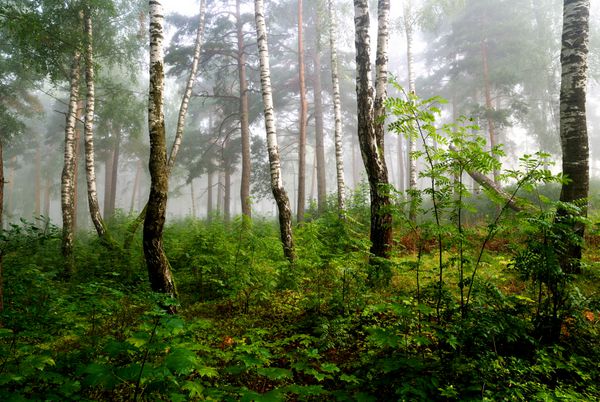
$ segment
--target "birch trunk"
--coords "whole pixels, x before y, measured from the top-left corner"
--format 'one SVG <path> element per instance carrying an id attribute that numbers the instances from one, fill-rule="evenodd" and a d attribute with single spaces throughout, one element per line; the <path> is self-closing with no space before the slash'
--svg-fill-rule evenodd
<path id="1" fill-rule="evenodd" d="M 370 22 L 368 0 L 354 0 L 355 18 L 355 28 L 356 32 L 355 39 L 357 74 L 356 81 L 358 109 L 358 136 L 362 155 L 369 182 L 371 203 L 371 254 L 376 257 L 389 258 L 392 239 L 392 217 L 390 211 L 390 200 L 387 187 L 388 183 L 388 174 L 382 150 L 378 147 L 378 139 L 375 132 L 373 97 L 373 89 L 371 84 L 370 41 L 369 30 Z M 385 14 L 385 9 L 380 11 Z M 378 53 L 378 58 L 383 56 Z M 378 81 L 382 78 L 377 76 Z"/>
<path id="2" fill-rule="evenodd" d="M 413 29 L 412 0 L 405 0 L 404 7 L 404 22 L 406 38 L 407 52 L 408 87 L 410 94 L 416 94 L 416 88 L 414 74 L 413 36 Z M 417 150 L 415 137 L 409 135 L 408 142 L 409 179 L 408 191 L 417 191 L 417 160 L 413 156 Z M 409 195 L 409 199 L 411 199 L 409 210 L 409 218 L 412 222 L 416 222 L 416 203 L 412 201 L 413 197 Z"/>
<path id="3" fill-rule="evenodd" d="M 93 130 L 95 106 L 95 92 L 93 50 L 93 28 L 90 14 L 86 13 L 84 17 L 84 34 L 86 43 L 85 60 L 85 75 L 87 91 L 86 98 L 86 104 L 84 128 L 86 171 L 87 195 L 90 215 L 95 228 L 99 237 L 103 240 L 108 240 L 107 231 L 100 211 L 97 193 L 97 189 L 95 167 L 95 160 L 93 136 L 94 134 Z"/>
<path id="4" fill-rule="evenodd" d="M 566 202 L 585 201 L 582 216 L 587 216 L 587 198 L 589 194 L 589 150 L 586 115 L 586 95 L 589 43 L 589 16 L 590 0 L 565 0 L 563 10 L 563 25 L 561 59 L 560 126 L 561 147 L 563 155 L 562 162 L 563 174 L 571 180 L 562 186 L 560 201 Z M 560 257 L 561 266 L 565 272 L 574 273 L 580 273 L 582 249 L 580 244 L 569 244 L 567 251 Z M 573 228 L 576 234 L 583 238 L 585 227 L 583 223 L 576 223 Z M 565 211 L 559 210 L 557 220 L 565 215 Z"/>
<path id="5" fill-rule="evenodd" d="M 196 78 L 205 29 L 206 0 L 201 0 L 197 33 L 195 43 L 192 64 L 180 106 L 177 123 L 175 137 L 171 149 L 167 163 L 167 176 L 169 176 L 174 165 L 183 138 L 185 123 L 189 105 L 189 101 L 191 97 L 193 88 Z"/>
<path id="6" fill-rule="evenodd" d="M 388 67 L 388 57 L 387 53 L 389 33 L 388 32 L 390 8 L 390 0 L 378 0 L 378 29 L 377 44 L 376 67 L 376 90 L 374 106 L 374 117 L 375 121 L 374 125 L 378 148 L 381 158 L 384 158 L 385 136 L 385 107 L 384 103 L 387 97 Z"/>
<path id="7" fill-rule="evenodd" d="M 166 164 L 167 180 L 174 165 L 178 151 L 182 142 L 189 101 L 196 78 L 197 71 L 204 34 L 205 24 L 205 10 L 206 0 L 201 0 L 200 5 L 199 23 L 194 50 L 194 56 L 192 61 L 192 65 L 180 107 L 175 138 Z M 138 227 L 145 218 L 147 206 L 145 206 L 136 219 L 132 222 L 127 231 L 124 242 L 124 249 L 128 250 L 131 244 Z M 151 6 L 154 3 L 150 2 Z"/>
<path id="8" fill-rule="evenodd" d="M 149 99 L 148 118 L 150 145 L 149 169 L 151 177 L 151 186 L 144 223 L 143 234 L 143 248 L 152 290 L 176 297 L 176 290 L 168 261 L 164 252 L 162 235 L 164 226 L 168 192 L 168 167 L 166 147 L 164 113 L 163 108 L 164 95 L 163 32 L 163 8 L 161 0 L 150 0 L 150 30 Z"/>
<path id="9" fill-rule="evenodd" d="M 300 102 L 299 131 L 298 158 L 298 176 L 297 221 L 300 222 L 304 221 L 306 190 L 306 143 L 307 113 L 308 107 L 306 95 L 305 72 L 303 33 L 303 0 L 297 0 L 298 26 L 298 60 L 299 80 Z"/>
<path id="10" fill-rule="evenodd" d="M 70 95 L 66 120 L 65 129 L 64 162 L 61 178 L 61 203 L 63 227 L 62 234 L 62 254 L 65 260 L 64 274 L 68 277 L 74 272 L 74 257 L 73 253 L 74 241 L 75 197 L 74 176 L 75 156 L 76 158 L 75 145 L 75 128 L 77 117 L 79 94 L 81 54 L 79 50 L 75 50 L 73 56 L 70 74 Z"/>
<path id="11" fill-rule="evenodd" d="M 339 81 L 337 46 L 337 18 L 335 14 L 335 10 L 333 4 L 333 0 L 328 0 L 328 7 L 330 23 L 330 30 L 329 34 L 330 44 L 331 66 L 331 71 L 333 91 L 334 121 L 334 134 L 335 144 L 336 166 L 337 190 L 338 208 L 340 216 L 344 217 L 345 205 L 345 183 L 344 172 L 343 149 L 341 101 Z"/>
<path id="12" fill-rule="evenodd" d="M 241 17 L 241 0 L 236 0 L 236 22 L 237 44 L 237 56 L 240 96 L 240 121 L 241 129 L 242 155 L 242 164 L 240 194 L 242 209 L 242 214 L 251 219 L 251 207 L 250 188 L 251 166 L 249 116 L 248 86 L 247 79 L 243 24 Z"/>
<path id="13" fill-rule="evenodd" d="M 327 208 L 327 192 L 324 135 L 323 111 L 322 98 L 321 63 L 321 30 L 320 15 L 317 7 L 315 14 L 315 23 L 316 41 L 313 55 L 314 65 L 313 77 L 314 95 L 315 138 L 316 167 L 317 183 L 317 197 L 319 213 L 324 213 Z"/>
<path id="14" fill-rule="evenodd" d="M 270 166 L 271 185 L 274 197 L 278 207 L 280 231 L 284 254 L 292 264 L 296 260 L 292 232 L 291 211 L 289 200 L 284 188 L 281 176 L 280 162 L 276 130 L 274 109 L 272 95 L 267 35 L 264 13 L 264 0 L 255 0 L 255 15 L 260 66 L 261 87 L 264 106 L 264 111 L 265 125 Z"/>

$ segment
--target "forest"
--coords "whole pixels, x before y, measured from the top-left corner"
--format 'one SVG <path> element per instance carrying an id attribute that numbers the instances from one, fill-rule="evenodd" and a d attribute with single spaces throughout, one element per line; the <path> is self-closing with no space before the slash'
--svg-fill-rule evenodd
<path id="1" fill-rule="evenodd" d="M 0 401 L 600 401 L 600 41 L 600 3 L 583 0 L 0 0 Z"/>

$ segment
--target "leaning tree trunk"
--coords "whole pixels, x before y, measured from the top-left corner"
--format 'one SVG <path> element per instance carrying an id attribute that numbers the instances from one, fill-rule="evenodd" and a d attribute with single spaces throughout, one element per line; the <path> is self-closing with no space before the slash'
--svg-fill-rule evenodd
<path id="1" fill-rule="evenodd" d="M 316 169 L 317 179 L 317 196 L 319 213 L 323 213 L 327 208 L 326 168 L 325 161 L 324 129 L 323 116 L 322 93 L 321 68 L 321 29 L 319 8 L 315 9 L 315 33 L 316 41 L 313 55 L 314 63 L 313 75 L 314 97 L 315 136 Z"/>
<path id="2" fill-rule="evenodd" d="M 369 28 L 370 24 L 368 0 L 354 0 L 355 16 L 355 27 L 356 33 L 355 38 L 357 75 L 356 82 L 358 109 L 358 136 L 362 155 L 369 182 L 371 203 L 371 254 L 376 257 L 389 258 L 392 240 L 392 220 L 388 184 L 388 174 L 383 152 L 379 145 L 375 130 L 373 99 L 373 90 L 370 78 L 371 73 Z M 378 3 L 385 8 L 380 10 L 380 14 L 386 14 L 385 6 L 386 0 Z M 383 57 L 379 50 L 377 58 Z M 378 82 L 382 77 L 377 77 Z"/>
<path id="3" fill-rule="evenodd" d="M 86 42 L 85 63 L 85 75 L 87 91 L 86 98 L 86 105 L 84 126 L 86 173 L 87 191 L 89 210 L 92 221 L 99 237 L 104 241 L 106 245 L 112 246 L 112 240 L 109 235 L 100 212 L 99 204 L 97 195 L 94 153 L 93 131 L 95 102 L 94 63 L 93 58 L 93 30 L 91 18 L 88 11 L 84 18 L 84 34 Z"/>
<path id="4" fill-rule="evenodd" d="M 561 59 L 562 72 L 561 79 L 560 104 L 560 133 L 563 158 L 562 166 L 564 175 L 569 179 L 568 183 L 563 184 L 560 196 L 560 202 L 573 202 L 580 201 L 584 203 L 581 213 L 582 217 L 587 215 L 587 198 L 589 194 L 589 154 L 586 115 L 586 95 L 589 43 L 589 0 L 565 0 L 563 11 L 563 25 Z M 580 244 L 568 244 L 567 249 L 560 258 L 561 266 L 564 271 L 570 273 L 580 273 L 582 249 Z M 578 236 L 583 237 L 585 228 L 583 223 L 577 223 L 572 226 Z M 564 218 L 566 211 L 559 209 L 557 220 Z"/>
<path id="5" fill-rule="evenodd" d="M 175 138 L 173 142 L 167 163 L 167 180 L 174 165 L 183 137 L 186 117 L 194 83 L 195 83 L 198 66 L 201 52 L 201 48 L 204 36 L 206 7 L 206 0 L 201 0 L 200 5 L 199 24 L 195 43 L 193 60 L 186 86 L 180 107 L 176 129 Z M 124 242 L 124 249 L 128 251 L 138 227 L 145 218 L 147 211 L 147 204 L 135 220 L 129 225 Z"/>
<path id="6" fill-rule="evenodd" d="M 74 257 L 73 252 L 74 244 L 75 192 L 74 181 L 75 183 L 74 170 L 76 153 L 75 150 L 75 128 L 77 117 L 79 95 L 80 75 L 80 66 L 81 54 L 79 50 L 75 50 L 72 61 L 70 76 L 70 96 L 66 120 L 65 131 L 64 163 L 61 178 L 61 204 L 63 225 L 62 236 L 62 254 L 65 260 L 64 274 L 68 277 L 74 272 Z"/>
<path id="7" fill-rule="evenodd" d="M 164 252 L 162 235 L 164 226 L 168 192 L 168 167 L 165 136 L 164 105 L 163 21 L 164 19 L 162 2 L 158 0 L 150 0 L 150 28 L 149 101 L 148 116 L 150 147 L 149 169 L 151 177 L 151 184 L 143 231 L 143 246 L 151 287 L 153 291 L 167 294 L 176 297 L 176 289 L 168 261 Z"/>
<path id="8" fill-rule="evenodd" d="M 283 246 L 284 253 L 287 259 L 293 264 L 295 260 L 295 253 L 292 232 L 291 210 L 289 200 L 284 188 L 281 173 L 279 153 L 277 139 L 271 84 L 267 34 L 264 13 L 264 0 L 255 0 L 255 15 L 260 66 L 261 87 L 264 106 L 265 125 L 267 137 L 267 143 L 270 166 L 271 185 L 274 197 L 278 207 L 279 214 L 280 234 Z"/>
<path id="9" fill-rule="evenodd" d="M 241 177 L 240 194 L 242 209 L 242 214 L 246 217 L 251 218 L 251 202 L 250 193 L 251 163 L 249 117 L 248 85 L 247 80 L 243 25 L 240 9 L 241 7 L 241 0 L 236 0 L 236 23 L 237 45 L 237 58 L 238 69 L 240 98 L 240 125 L 242 148 L 242 166 Z"/>
<path id="10" fill-rule="evenodd" d="M 297 221 L 301 223 L 304 219 L 306 191 L 306 147 L 307 113 L 308 107 L 306 95 L 305 72 L 303 34 L 303 0 L 297 0 L 298 24 L 298 62 L 299 80 L 300 102 L 299 131 L 298 156 L 298 176 Z"/>
<path id="11" fill-rule="evenodd" d="M 413 26 L 414 22 L 412 12 L 412 4 L 411 0 L 405 0 L 404 7 L 404 24 L 406 37 L 407 53 L 408 87 L 410 94 L 416 94 L 416 89 L 414 73 L 413 37 Z M 409 181 L 408 186 L 409 191 L 413 192 L 417 190 L 417 160 L 414 156 L 417 150 L 415 137 L 414 139 L 412 135 L 408 138 Z M 416 202 L 413 201 L 414 196 L 408 195 L 411 201 L 409 207 L 409 218 L 412 222 L 416 222 Z"/>
<path id="12" fill-rule="evenodd" d="M 337 21 L 333 4 L 333 0 L 328 0 L 328 7 L 330 23 L 330 31 L 329 33 L 330 39 L 331 71 L 332 75 L 333 96 L 334 116 L 334 129 L 336 164 L 337 190 L 339 215 L 343 218 L 345 207 L 345 183 L 344 172 L 343 149 L 342 126 L 341 100 L 339 82 L 338 62 L 337 51 Z"/>

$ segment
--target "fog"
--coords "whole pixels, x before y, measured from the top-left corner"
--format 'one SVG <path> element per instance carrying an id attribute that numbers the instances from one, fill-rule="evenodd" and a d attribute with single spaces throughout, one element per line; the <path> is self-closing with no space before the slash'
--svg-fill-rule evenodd
<path id="1" fill-rule="evenodd" d="M 560 148 L 558 127 L 562 2 L 554 0 L 480 0 L 444 2 L 413 0 L 411 18 L 417 96 L 426 98 L 438 95 L 447 99 L 437 124 L 447 123 L 461 115 L 474 118 L 482 136 L 489 138 L 489 125 L 494 125 L 497 142 L 504 146 L 503 165 L 512 169 L 521 155 L 541 150 L 553 154 L 555 173 L 560 170 Z M 232 219 L 241 214 L 241 143 L 235 7 L 235 1 L 209 1 L 202 54 L 184 133 L 184 139 L 169 182 L 168 220 L 187 217 Z M 106 219 L 128 215 L 136 216 L 144 207 L 149 192 L 147 107 L 148 77 L 148 35 L 145 3 L 115 1 L 118 15 L 98 13 L 95 43 L 97 68 L 95 128 L 96 171 L 100 206 Z M 61 226 L 61 174 L 63 163 L 66 106 L 68 101 L 69 44 L 77 41 L 75 32 L 65 32 L 61 44 L 54 43 L 61 27 L 52 25 L 53 31 L 38 39 L 40 67 L 22 66 L 25 76 L 18 77 L 20 70 L 1 72 L 2 85 L 22 85 L 0 101 L 19 125 L 2 124 L 5 189 L 4 225 L 42 215 Z M 271 0 L 266 4 L 275 109 L 284 183 L 295 210 L 298 191 L 299 73 L 297 46 L 297 10 L 295 1 Z M 321 79 L 326 191 L 334 204 L 336 186 L 333 107 L 329 39 L 329 18 L 324 2 L 304 1 L 304 45 L 308 108 L 306 163 L 306 204 L 310 214 L 319 195 L 315 145 L 315 79 Z M 270 188 L 252 1 L 242 1 L 241 18 L 249 100 L 248 118 L 252 144 L 252 216 L 272 218 L 277 214 Z M 167 72 L 165 116 L 168 149 L 173 141 L 182 94 L 189 70 L 197 24 L 198 1 L 166 1 L 166 58 Z M 349 196 L 366 181 L 356 131 L 356 109 L 353 8 L 350 1 L 335 0 L 339 26 L 337 42 L 342 98 L 345 180 Z M 600 176 L 600 3 L 592 1 L 587 113 L 592 181 Z M 393 0 L 388 68 L 399 85 L 408 88 L 404 1 Z M 390 180 L 401 192 L 407 188 L 407 146 L 395 133 L 386 133 L 386 156 Z M 82 115 L 78 114 L 77 228 L 91 228 L 87 202 Z M 7 66 L 14 55 L 29 51 L 14 31 L 1 31 L 6 40 L 0 51 Z M 376 2 L 371 3 L 371 50 L 374 55 L 377 38 Z M 482 65 L 482 48 L 485 47 L 486 72 Z M 389 96 L 402 96 L 389 85 Z M 486 87 L 490 93 L 491 109 L 486 103 Z M 320 68 L 314 71 L 317 56 Z"/>

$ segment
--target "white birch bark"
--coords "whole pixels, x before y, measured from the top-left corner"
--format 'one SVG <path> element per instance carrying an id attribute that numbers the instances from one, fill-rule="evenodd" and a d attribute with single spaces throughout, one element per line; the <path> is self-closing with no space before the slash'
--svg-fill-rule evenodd
<path id="1" fill-rule="evenodd" d="M 375 134 L 377 139 L 378 151 L 382 158 L 384 154 L 385 118 L 385 107 L 384 103 L 387 97 L 388 69 L 388 56 L 387 52 L 389 36 L 390 0 L 379 0 L 378 5 L 378 31 L 377 42 L 376 65 L 376 77 L 374 110 L 375 126 Z"/>
<path id="2" fill-rule="evenodd" d="M 407 53 L 408 87 L 410 94 L 416 94 L 416 88 L 414 74 L 413 36 L 414 23 L 412 5 L 412 0 L 405 0 L 404 5 L 404 24 L 406 37 Z M 417 150 L 415 137 L 414 139 L 412 135 L 408 137 L 409 155 L 409 185 L 408 187 L 410 191 L 417 191 L 417 161 L 413 156 Z M 414 222 L 416 219 L 416 206 L 414 202 L 411 201 L 409 211 L 409 219 Z M 411 195 L 409 198 L 412 199 Z"/>
<path id="3" fill-rule="evenodd" d="M 168 174 L 169 176 L 174 165 L 178 151 L 179 151 L 183 137 L 186 118 L 192 92 L 196 79 L 201 52 L 202 45 L 204 41 L 206 6 L 206 0 L 201 0 L 197 33 L 195 43 L 192 64 L 182 99 L 178 116 L 175 136 L 168 159 Z"/>
<path id="4" fill-rule="evenodd" d="M 70 275 L 74 269 L 73 245 L 74 245 L 74 218 L 75 213 L 74 202 L 75 196 L 74 177 L 75 155 L 75 127 L 77 119 L 77 113 L 79 96 L 81 52 L 77 48 L 73 55 L 72 64 L 70 74 L 70 94 L 65 128 L 64 163 L 61 178 L 61 203 L 63 227 L 62 234 L 62 253 L 65 259 L 65 275 Z"/>
<path id="5" fill-rule="evenodd" d="M 282 181 L 273 102 L 272 95 L 267 33 L 264 12 L 264 0 L 255 0 L 255 16 L 257 35 L 257 41 L 259 53 L 261 85 L 262 95 L 264 106 L 264 115 L 270 166 L 271 185 L 274 196 L 277 203 L 279 213 L 280 233 L 285 256 L 291 262 L 295 262 L 295 254 L 292 234 L 291 219 L 291 210 L 289 200 L 284 188 Z"/>
<path id="6" fill-rule="evenodd" d="M 344 216 L 345 206 L 345 183 L 344 172 L 343 149 L 342 117 L 341 108 L 341 101 L 339 81 L 337 46 L 337 18 L 335 14 L 335 10 L 333 4 L 333 0 L 328 0 L 328 6 L 330 22 L 330 44 L 331 66 L 333 93 L 334 119 L 335 124 L 334 129 L 336 164 L 337 187 L 338 197 L 338 207 L 340 216 Z"/>
<path id="7" fill-rule="evenodd" d="M 95 167 L 94 140 L 93 139 L 94 134 L 93 127 L 94 123 L 95 101 L 95 94 L 93 46 L 93 30 L 91 16 L 87 12 L 84 18 L 84 32 L 86 44 L 85 59 L 85 75 L 87 91 L 86 98 L 86 105 L 84 127 L 84 139 L 86 166 L 86 176 L 88 201 L 89 209 L 92 221 L 99 237 L 104 239 L 107 234 L 106 228 L 100 213 L 97 190 Z"/>

